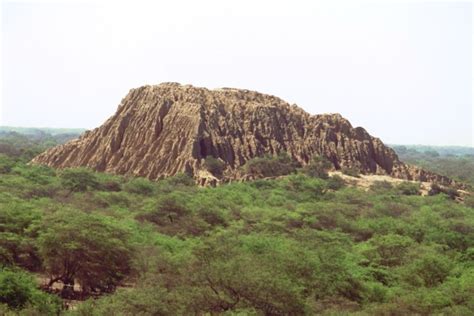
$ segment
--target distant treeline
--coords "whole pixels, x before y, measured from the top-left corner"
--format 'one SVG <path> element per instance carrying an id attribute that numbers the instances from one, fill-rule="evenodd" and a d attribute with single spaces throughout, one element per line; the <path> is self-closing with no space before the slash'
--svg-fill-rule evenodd
<path id="1" fill-rule="evenodd" d="M 396 151 L 398 155 L 408 156 L 411 155 L 424 155 L 436 157 L 441 156 L 474 156 L 474 147 L 452 146 L 438 146 L 416 145 L 389 145 Z"/>
<path id="2" fill-rule="evenodd" d="M 45 128 L 23 127 L 16 127 L 4 126 L 0 126 L 0 133 L 16 132 L 17 133 L 27 135 L 49 134 L 53 136 L 63 134 L 71 134 L 78 135 L 84 132 L 87 129 L 75 128 Z"/>
<path id="3" fill-rule="evenodd" d="M 0 154 L 4 154 L 10 157 L 27 161 L 48 148 L 64 143 L 79 136 L 84 130 L 76 129 L 29 128 L 0 127 Z"/>
<path id="4" fill-rule="evenodd" d="M 396 152 L 401 160 L 407 163 L 419 166 L 423 168 L 452 178 L 462 182 L 474 185 L 474 148 L 470 147 L 448 146 L 444 147 L 440 146 L 404 145 L 393 145 L 392 147 Z"/>

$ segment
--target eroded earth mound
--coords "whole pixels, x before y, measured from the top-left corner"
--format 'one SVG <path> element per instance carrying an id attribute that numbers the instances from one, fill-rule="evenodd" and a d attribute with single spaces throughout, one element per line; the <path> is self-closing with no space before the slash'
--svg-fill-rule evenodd
<path id="1" fill-rule="evenodd" d="M 205 176 L 204 159 L 210 155 L 219 159 L 225 164 L 224 177 L 228 179 L 237 179 L 242 176 L 241 167 L 250 159 L 268 154 L 274 156 L 284 151 L 303 166 L 318 154 L 330 160 L 336 170 L 346 167 L 355 168 L 366 174 L 388 175 L 402 179 L 453 184 L 450 179 L 407 165 L 400 161 L 392 149 L 384 145 L 380 139 L 371 136 L 361 127 L 352 127 L 349 121 L 338 114 L 311 115 L 295 105 L 291 105 L 277 97 L 252 91 L 227 88 L 212 90 L 174 83 L 164 83 L 156 86 L 144 86 L 131 90 L 122 101 L 115 114 L 101 126 L 63 145 L 52 148 L 36 157 L 32 162 L 57 168 L 86 167 L 99 171 L 157 179 L 185 172 L 189 173 L 197 180 Z"/>

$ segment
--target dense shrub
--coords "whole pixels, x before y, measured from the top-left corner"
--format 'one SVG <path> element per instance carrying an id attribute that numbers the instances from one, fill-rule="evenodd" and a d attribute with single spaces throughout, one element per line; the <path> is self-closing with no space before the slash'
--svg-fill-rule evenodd
<path id="1" fill-rule="evenodd" d="M 305 302 L 297 284 L 292 282 L 301 273 L 306 273 L 316 267 L 316 260 L 304 254 L 303 249 L 288 241 L 267 236 L 249 236 L 241 238 L 228 234 L 207 240 L 203 246 L 196 249 L 195 254 L 197 259 L 193 264 L 196 274 L 188 276 L 191 282 L 200 285 L 199 291 L 194 298 L 194 310 L 212 313 L 224 312 L 238 306 L 242 308 L 251 308 L 263 314 L 305 314 Z M 308 279 L 302 282 L 311 282 L 311 274 Z"/>
<path id="2" fill-rule="evenodd" d="M 176 195 L 170 195 L 162 198 L 160 200 L 157 207 L 157 211 L 161 214 L 165 215 L 168 219 L 172 222 L 177 219 L 190 213 L 190 211 L 186 205 L 184 201 L 183 197 Z"/>
<path id="3" fill-rule="evenodd" d="M 152 182 L 147 179 L 143 178 L 133 178 L 133 179 L 127 182 L 123 187 L 126 192 L 137 194 L 146 195 L 150 195 L 154 193 L 155 188 Z"/>
<path id="4" fill-rule="evenodd" d="M 451 271 L 452 265 L 449 259 L 439 254 L 428 254 L 414 261 L 409 268 L 406 277 L 408 282 L 415 286 L 420 286 L 433 287 L 440 284 L 445 281 Z"/>
<path id="5" fill-rule="evenodd" d="M 48 185 L 53 183 L 55 179 L 56 174 L 55 170 L 49 167 L 43 166 L 30 166 L 26 167 L 22 165 L 18 165 L 13 168 L 13 172 L 23 177 L 36 184 L 41 185 Z"/>
<path id="6" fill-rule="evenodd" d="M 185 315 L 185 302 L 180 302 L 178 297 L 166 290 L 166 288 L 155 285 L 129 289 L 119 289 L 116 294 L 112 296 L 105 296 L 98 300 L 92 299 L 80 305 L 74 314 L 77 315 L 137 315 Z"/>
<path id="7" fill-rule="evenodd" d="M 45 198 L 43 197 L 52 198 L 60 191 L 60 187 L 59 186 L 55 184 L 43 185 L 38 185 L 36 184 L 24 190 L 23 194 L 22 195 L 25 199 L 40 198 Z"/>
<path id="8" fill-rule="evenodd" d="M 370 190 L 378 193 L 387 192 L 393 189 L 393 184 L 387 181 L 375 181 L 374 183 L 370 185 Z"/>
<path id="9" fill-rule="evenodd" d="M 469 195 L 464 198 L 465 204 L 465 205 L 469 207 L 474 208 L 474 195 Z"/>
<path id="10" fill-rule="evenodd" d="M 3 268 L 0 272 L 0 302 L 7 304 L 10 308 L 19 309 L 23 308 L 27 303 L 31 300 L 32 292 L 34 292 L 35 286 L 33 280 L 27 275 L 23 272 L 14 272 Z"/>
<path id="11" fill-rule="evenodd" d="M 198 210 L 199 215 L 204 221 L 213 226 L 223 226 L 223 227 L 227 226 L 227 221 L 225 217 L 224 213 L 216 208 L 209 207 L 209 208 L 205 207 Z"/>
<path id="12" fill-rule="evenodd" d="M 41 219 L 41 213 L 35 210 L 31 209 L 31 205 L 18 203 L 11 203 L 7 206 L 0 204 L 0 266 L 5 265 L 13 265 L 13 264 L 33 270 L 39 269 L 40 263 L 37 257 L 36 251 L 32 243 L 32 238 L 34 234 L 30 232 L 32 226 Z"/>
<path id="13" fill-rule="evenodd" d="M 131 206 L 131 199 L 129 195 L 127 193 L 123 192 L 97 192 L 94 199 L 95 203 L 97 203 L 98 206 L 101 205 L 104 207 L 117 206 L 125 208 L 127 208 Z"/>
<path id="14" fill-rule="evenodd" d="M 0 268 L 0 303 L 6 304 L 8 308 L 12 310 L 12 314 L 18 312 L 28 307 L 29 312 L 26 314 L 41 315 L 58 315 L 60 308 L 60 303 L 58 299 L 39 290 L 33 278 L 25 272 Z"/>
<path id="15" fill-rule="evenodd" d="M 101 184 L 101 189 L 105 191 L 114 192 L 120 192 L 122 189 L 121 185 L 119 182 L 115 181 L 107 181 Z"/>
<path id="16" fill-rule="evenodd" d="M 341 177 L 337 175 L 332 175 L 334 176 L 329 177 L 327 181 L 327 188 L 331 190 L 338 190 L 344 187 L 345 186 L 345 182 L 342 177 Z"/>
<path id="17" fill-rule="evenodd" d="M 66 169 L 60 174 L 60 178 L 62 186 L 67 189 L 73 192 L 81 192 L 86 191 L 89 189 L 95 189 L 99 187 L 99 183 L 97 179 L 95 174 L 90 170 L 83 168 L 79 168 L 77 169 Z"/>
<path id="18" fill-rule="evenodd" d="M 433 185 L 432 183 L 429 193 L 430 196 L 436 195 L 442 193 L 446 194 L 449 198 L 454 200 L 457 197 L 459 197 L 459 194 L 457 190 L 453 188 L 449 187 L 444 187 L 434 183 Z"/>
<path id="19" fill-rule="evenodd" d="M 166 181 L 172 186 L 181 186 L 179 185 L 186 186 L 194 186 L 195 184 L 195 182 L 193 178 L 189 175 L 185 173 L 179 173 L 172 177 L 169 177 Z"/>
<path id="20" fill-rule="evenodd" d="M 324 157 L 320 156 L 317 156 L 313 157 L 309 164 L 303 169 L 305 174 L 306 174 L 311 177 L 315 177 L 319 178 L 326 179 L 329 177 L 328 172 L 333 166 L 331 162 Z"/>
<path id="21" fill-rule="evenodd" d="M 167 224 L 174 223 L 178 221 L 182 218 L 190 214 L 191 210 L 187 206 L 185 201 L 185 197 L 178 193 L 166 195 L 160 198 L 155 208 L 152 210 L 138 215 L 137 219 L 141 220 L 145 220 L 162 226 Z"/>
<path id="22" fill-rule="evenodd" d="M 204 163 L 204 167 L 212 174 L 217 177 L 222 177 L 225 166 L 225 163 L 221 160 L 211 156 L 209 156 L 205 158 Z"/>
<path id="23" fill-rule="evenodd" d="M 254 158 L 246 162 L 244 169 L 246 173 L 257 177 L 274 177 L 278 176 L 287 175 L 295 172 L 298 165 L 297 163 L 293 161 L 289 155 L 285 153 L 282 153 L 277 156 L 270 156 L 260 157 Z"/>
<path id="24" fill-rule="evenodd" d="M 361 173 L 359 169 L 355 167 L 343 167 L 341 170 L 342 173 L 349 176 L 356 177 L 360 177 L 360 173 Z"/>
<path id="25" fill-rule="evenodd" d="M 0 154 L 0 174 L 6 174 L 10 173 L 15 165 L 15 161 L 11 158 L 3 154 Z"/>
<path id="26" fill-rule="evenodd" d="M 404 195 L 419 195 L 420 193 L 420 185 L 419 183 L 415 183 L 407 182 L 405 181 L 396 186 L 397 191 Z"/>
<path id="27" fill-rule="evenodd" d="M 304 176 L 300 175 L 292 175 L 283 180 L 284 188 L 291 193 L 295 195 L 294 199 L 302 201 L 305 200 L 309 200 L 319 198 L 326 192 L 326 186 L 324 181 L 320 179 L 314 178 L 308 178 Z"/>
<path id="28" fill-rule="evenodd" d="M 409 237 L 395 234 L 388 234 L 381 236 L 376 236 L 369 240 L 368 244 L 370 245 L 368 249 L 363 252 L 369 259 L 375 263 L 385 266 L 397 266 L 403 264 L 407 249 L 414 243 Z"/>

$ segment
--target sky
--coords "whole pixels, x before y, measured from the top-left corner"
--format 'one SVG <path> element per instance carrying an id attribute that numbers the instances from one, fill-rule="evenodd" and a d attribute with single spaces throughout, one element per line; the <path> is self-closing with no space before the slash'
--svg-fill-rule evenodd
<path id="1" fill-rule="evenodd" d="M 121 100 L 131 88 L 163 82 L 177 82 L 210 88 L 230 87 L 250 89 L 278 96 L 290 103 L 295 103 L 310 113 L 340 113 L 355 126 L 360 126 L 389 144 L 461 145 L 474 147 L 472 88 L 472 8 L 470 2 L 370 1 L 293 1 L 208 0 L 192 1 L 66 1 L 1 1 L 1 92 L 0 125 L 32 127 L 97 127 L 113 114 Z"/>

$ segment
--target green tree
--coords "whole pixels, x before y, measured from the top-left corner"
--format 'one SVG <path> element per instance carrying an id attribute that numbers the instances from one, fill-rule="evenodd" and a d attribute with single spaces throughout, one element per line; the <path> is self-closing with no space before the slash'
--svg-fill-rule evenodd
<path id="1" fill-rule="evenodd" d="M 191 265 L 192 273 L 188 276 L 190 284 L 199 284 L 199 289 L 193 296 L 193 313 L 221 313 L 242 308 L 251 308 L 265 315 L 306 315 L 306 306 L 303 296 L 303 282 L 311 282 L 312 272 L 315 268 L 315 262 L 305 255 L 303 249 L 297 248 L 295 244 L 276 237 L 274 238 L 256 234 L 241 238 L 228 234 L 224 234 L 207 240 L 203 245 L 195 250 L 196 260 Z M 298 281 L 298 276 L 306 276 L 302 279 Z"/>
<path id="2" fill-rule="evenodd" d="M 91 170 L 83 168 L 79 168 L 77 169 L 67 169 L 63 171 L 60 175 L 61 185 L 62 183 L 63 187 L 73 192 L 81 192 L 86 191 L 89 189 L 94 189 L 98 187 L 99 183 L 95 174 Z"/>
<path id="3" fill-rule="evenodd" d="M 89 214 L 79 211 L 59 211 L 49 216 L 45 217 L 39 229 L 39 236 L 37 240 L 37 245 L 46 271 L 50 276 L 49 286 L 60 280 L 64 286 L 62 294 L 66 296 L 71 295 L 76 279 L 81 286 L 83 292 L 110 292 L 126 275 L 130 271 L 131 248 L 128 242 L 129 235 L 128 231 L 106 217 Z"/>

